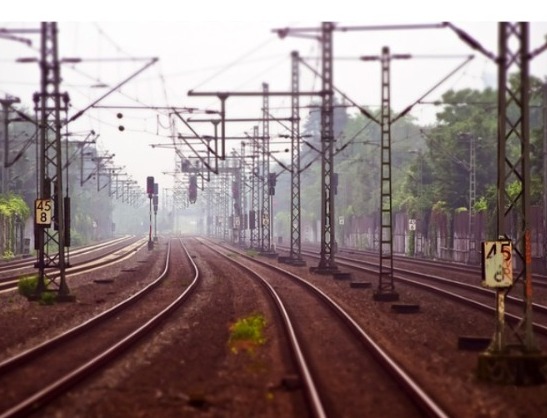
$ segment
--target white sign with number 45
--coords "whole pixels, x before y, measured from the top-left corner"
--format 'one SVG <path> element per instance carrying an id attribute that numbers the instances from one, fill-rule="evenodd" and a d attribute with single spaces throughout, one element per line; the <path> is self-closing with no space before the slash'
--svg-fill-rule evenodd
<path id="1" fill-rule="evenodd" d="M 482 285 L 489 288 L 501 288 L 513 286 L 512 250 L 512 243 L 508 240 L 500 240 L 498 241 L 489 241 L 483 242 L 483 280 Z"/>

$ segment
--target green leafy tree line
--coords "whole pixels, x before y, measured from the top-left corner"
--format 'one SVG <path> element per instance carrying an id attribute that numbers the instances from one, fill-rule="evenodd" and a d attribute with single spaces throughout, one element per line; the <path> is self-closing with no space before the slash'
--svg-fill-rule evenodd
<path id="1" fill-rule="evenodd" d="M 392 152 L 392 199 L 394 211 L 405 211 L 411 216 L 421 215 L 427 225 L 434 213 L 443 213 L 451 219 L 458 211 L 469 210 L 470 200 L 469 186 L 471 146 L 474 142 L 476 159 L 475 174 L 475 211 L 487 211 L 489 220 L 495 218 L 497 186 L 497 91 L 491 88 L 479 89 L 448 90 L 442 96 L 434 125 L 421 127 L 411 116 L 405 116 L 391 126 Z M 380 188 L 380 127 L 360 113 L 350 114 L 344 107 L 337 107 L 335 114 L 335 171 L 338 176 L 335 216 L 376 216 L 379 210 Z M 320 113 L 311 112 L 303 125 L 302 162 L 301 192 L 302 198 L 301 214 L 304 221 L 315 221 L 320 218 L 321 202 L 321 172 Z M 543 139 L 542 90 L 545 81 L 535 78 L 530 78 L 530 131 L 531 200 L 534 205 L 542 205 L 543 173 L 542 143 Z M 508 193 L 519 193 L 518 182 L 507 186 Z M 519 153 L 518 143 L 509 145 L 509 153 Z M 519 111 L 514 106 L 509 108 L 510 115 Z M 510 79 L 511 84 L 519 82 L 514 75 Z M 280 192 L 285 197 L 291 193 Z"/>

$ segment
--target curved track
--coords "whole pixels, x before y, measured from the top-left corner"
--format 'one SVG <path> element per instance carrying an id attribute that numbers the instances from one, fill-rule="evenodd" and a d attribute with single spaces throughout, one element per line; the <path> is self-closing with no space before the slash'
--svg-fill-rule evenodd
<path id="1" fill-rule="evenodd" d="M 67 389 L 94 373 L 110 361 L 120 356 L 140 339 L 163 322 L 174 310 L 178 308 L 195 287 L 199 277 L 196 267 L 181 243 L 174 251 L 184 252 L 186 257 L 194 268 L 194 278 L 189 286 L 183 287 L 177 279 L 180 272 L 170 273 L 171 244 L 167 250 L 163 272 L 152 282 L 136 294 L 121 303 L 80 325 L 1 363 L 0 368 L 1 384 L 7 391 L 0 400 L 1 418 L 25 416 L 64 393 Z M 158 299 L 165 301 L 165 297 L 156 297 L 158 292 L 170 295 L 171 302 L 158 304 L 153 302 Z M 29 380 L 24 376 L 35 376 Z M 116 322 L 110 321 L 116 315 Z M 179 288 L 178 294 L 172 291 Z"/>
<path id="2" fill-rule="evenodd" d="M 404 258 L 404 266 L 400 261 L 393 270 L 393 279 L 397 281 L 441 296 L 493 315 L 496 313 L 494 291 L 471 283 L 481 283 L 476 268 L 462 267 L 444 263 L 440 265 L 430 262 L 425 263 L 421 260 Z M 376 275 L 378 274 L 377 260 L 371 261 L 353 257 L 337 256 L 337 265 Z M 523 299 L 512 296 L 506 296 L 506 315 L 507 321 L 515 324 L 522 320 Z M 539 334 L 547 336 L 547 306 L 539 303 L 533 303 L 533 308 L 536 314 L 535 321 L 533 325 L 534 330 Z M 302 255 L 316 259 L 320 259 L 316 253 L 308 251 L 302 251 Z"/>
<path id="3" fill-rule="evenodd" d="M 427 416 L 444 417 L 448 416 L 441 406 L 373 339 L 349 313 L 325 293 L 302 278 L 290 272 L 270 265 L 238 252 L 235 258 L 233 249 L 215 246 L 215 251 L 222 254 L 260 281 L 275 302 L 286 329 L 302 381 L 305 386 L 308 401 L 314 416 L 346 416 L 349 411 L 363 411 L 366 406 L 359 403 L 364 400 L 371 401 L 368 397 L 363 395 L 361 388 L 366 386 L 368 392 L 373 390 L 363 377 L 373 375 L 378 389 L 383 388 L 382 397 L 390 397 L 391 412 L 400 407 L 409 416 Z M 335 358 L 341 356 L 346 359 L 351 368 L 340 371 L 340 364 L 335 362 Z M 328 341 L 337 341 L 334 347 L 329 347 L 329 343 L 322 343 L 324 334 L 330 335 Z M 340 385 L 343 380 L 350 381 L 351 385 Z M 375 413 L 383 415 L 379 408 Z"/>
<path id="4" fill-rule="evenodd" d="M 81 248 L 72 253 L 72 261 L 69 267 L 65 269 L 66 277 L 81 273 L 90 271 L 93 269 L 107 266 L 124 260 L 146 245 L 146 238 L 125 237 L 123 238 L 114 240 L 103 243 Z M 0 282 L 0 293 L 12 291 L 16 290 L 20 278 L 26 275 L 36 274 L 36 268 L 34 268 L 34 260 L 26 259 L 2 266 Z"/>

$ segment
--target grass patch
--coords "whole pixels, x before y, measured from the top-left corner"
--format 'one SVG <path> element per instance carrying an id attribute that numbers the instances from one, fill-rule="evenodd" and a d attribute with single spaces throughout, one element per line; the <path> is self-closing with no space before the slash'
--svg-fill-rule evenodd
<path id="1" fill-rule="evenodd" d="M 265 343 L 265 339 L 263 332 L 266 322 L 264 316 L 260 314 L 255 314 L 239 319 L 230 326 L 229 348 L 236 355 L 239 351 L 244 350 L 250 353 L 253 353 L 256 347 Z"/>
<path id="2" fill-rule="evenodd" d="M 57 301 L 57 292 L 45 290 L 38 295 L 36 291 L 38 284 L 38 275 L 28 275 L 20 278 L 18 282 L 18 293 L 23 296 L 30 300 L 38 301 L 41 305 L 54 305 Z"/>
<path id="3" fill-rule="evenodd" d="M 2 259 L 5 261 L 9 261 L 15 258 L 15 257 L 14 253 L 10 250 L 5 250 L 4 254 L 2 255 Z"/>
<path id="4" fill-rule="evenodd" d="M 41 294 L 39 303 L 42 305 L 51 305 L 55 304 L 57 300 L 57 296 L 56 292 L 46 291 Z"/>
<path id="5" fill-rule="evenodd" d="M 255 257 L 259 254 L 258 253 L 256 250 L 252 249 L 246 251 L 246 255 L 250 257 Z"/>
<path id="6" fill-rule="evenodd" d="M 18 281 L 18 290 L 19 294 L 27 298 L 35 295 L 38 282 L 38 275 L 29 275 L 21 277 Z"/>

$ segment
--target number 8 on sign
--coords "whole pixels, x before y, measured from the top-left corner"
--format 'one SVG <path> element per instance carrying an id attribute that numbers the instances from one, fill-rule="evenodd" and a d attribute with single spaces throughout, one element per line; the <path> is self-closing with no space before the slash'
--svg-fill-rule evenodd
<path id="1" fill-rule="evenodd" d="M 51 225 L 52 217 L 52 199 L 36 199 L 35 204 L 35 224 L 38 225 L 48 227 Z"/>

